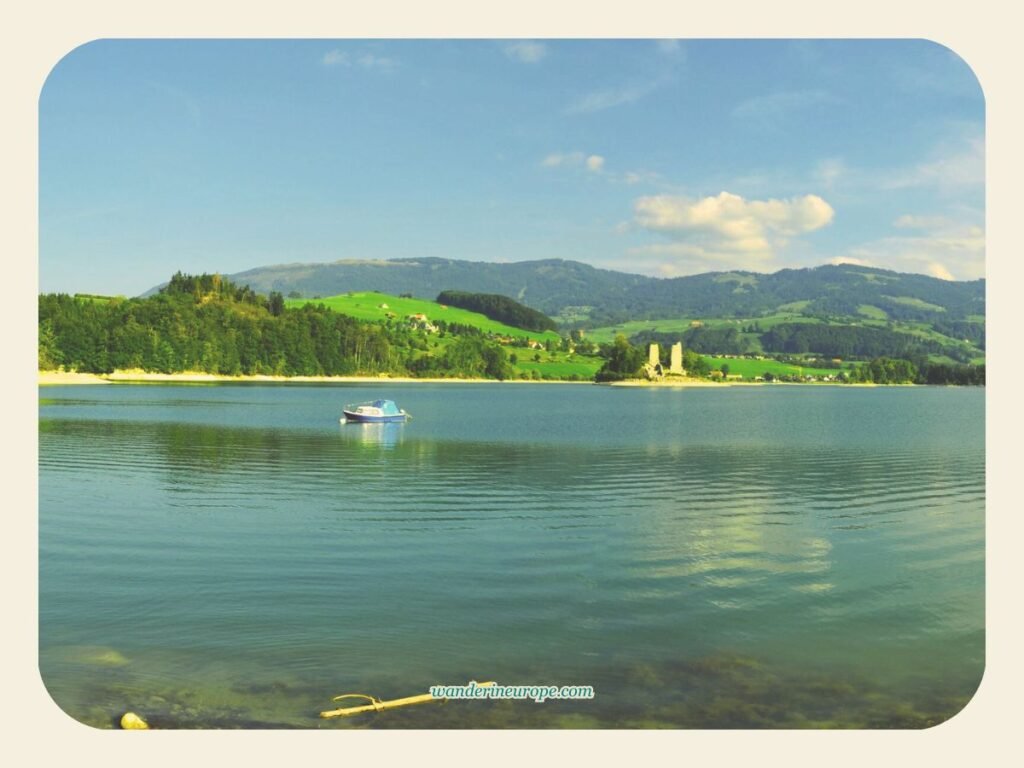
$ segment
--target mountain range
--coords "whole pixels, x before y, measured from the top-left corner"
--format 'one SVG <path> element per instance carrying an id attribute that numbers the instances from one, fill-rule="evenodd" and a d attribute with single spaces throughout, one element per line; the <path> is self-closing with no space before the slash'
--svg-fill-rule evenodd
<path id="1" fill-rule="evenodd" d="M 444 289 L 506 295 L 553 317 L 568 326 L 593 327 L 628 321 L 674 317 L 756 317 L 780 311 L 796 311 L 805 315 L 830 319 L 866 317 L 924 323 L 962 321 L 985 322 L 985 280 L 959 282 L 850 264 L 781 270 L 770 274 L 740 271 L 714 272 L 674 278 L 657 278 L 598 268 L 576 261 L 556 259 L 500 263 L 430 258 L 406 258 L 390 260 L 348 260 L 325 263 L 299 263 L 259 267 L 226 276 L 261 293 L 275 292 L 308 298 L 369 290 L 433 299 Z"/>

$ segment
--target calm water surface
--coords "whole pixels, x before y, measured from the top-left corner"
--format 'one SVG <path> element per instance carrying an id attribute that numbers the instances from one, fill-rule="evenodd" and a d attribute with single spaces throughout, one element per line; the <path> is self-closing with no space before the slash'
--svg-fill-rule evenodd
<path id="1" fill-rule="evenodd" d="M 668 390 L 565 385 L 413 384 L 380 386 L 165 385 L 45 387 L 40 389 L 40 669 L 51 695 L 74 719 L 105 728 L 130 708 L 158 727 L 925 727 L 951 717 L 970 699 L 984 667 L 984 389 L 775 387 Z M 594 701 L 437 704 L 344 720 L 319 720 L 333 696 L 354 691 L 391 699 L 470 680 L 594 685 Z M 406 425 L 338 425 L 342 404 L 389 397 L 416 417 Z"/>

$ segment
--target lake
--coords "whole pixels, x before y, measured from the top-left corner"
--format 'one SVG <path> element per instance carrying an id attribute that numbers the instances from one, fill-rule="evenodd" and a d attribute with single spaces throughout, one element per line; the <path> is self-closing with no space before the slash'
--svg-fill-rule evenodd
<path id="1" fill-rule="evenodd" d="M 129 709 L 161 728 L 922 728 L 952 717 L 971 698 L 984 669 L 984 388 L 774 386 L 671 389 L 560 385 L 414 383 L 370 385 L 120 385 L 40 387 L 39 447 L 40 671 L 51 696 L 69 716 L 95 727 L 111 727 Z M 468 681 L 594 686 L 592 701 L 449 701 L 331 721 L 317 717 L 339 693 L 363 693 L 390 700 Z M 342 405 L 380 397 L 393 399 L 415 417 L 402 425 L 339 425 Z"/>

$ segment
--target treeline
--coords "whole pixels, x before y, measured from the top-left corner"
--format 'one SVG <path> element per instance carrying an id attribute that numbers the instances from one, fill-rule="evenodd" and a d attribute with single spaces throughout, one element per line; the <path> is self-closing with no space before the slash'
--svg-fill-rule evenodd
<path id="1" fill-rule="evenodd" d="M 500 346 L 482 337 L 460 338 L 442 354 L 431 355 L 426 334 L 404 328 L 361 322 L 320 305 L 306 305 L 297 309 L 285 309 L 279 294 L 263 297 L 218 275 L 189 276 L 178 274 L 156 295 L 143 299 L 82 300 L 62 293 L 39 296 L 39 365 L 41 369 L 63 368 L 82 372 L 108 373 L 118 369 L 136 369 L 164 373 L 195 371 L 226 375 L 326 376 L 389 373 L 404 375 L 471 376 L 503 377 L 507 371 L 494 361 L 505 352 Z"/>
<path id="2" fill-rule="evenodd" d="M 852 369 L 848 377 L 849 381 L 882 384 L 900 384 L 907 383 L 941 385 L 955 385 L 968 386 L 985 384 L 985 365 L 955 365 L 879 357 Z"/>
<path id="3" fill-rule="evenodd" d="M 739 355 L 748 354 L 753 351 L 750 342 L 742 337 L 735 327 L 698 327 L 687 329 L 684 333 L 672 332 L 642 331 L 630 337 L 631 343 L 645 346 L 651 342 L 668 345 L 681 341 L 685 348 L 704 354 L 726 354 Z"/>
<path id="4" fill-rule="evenodd" d="M 886 357 L 907 359 L 928 354 L 945 355 L 961 362 L 968 362 L 971 356 L 970 351 L 958 346 L 880 328 L 802 323 L 786 323 L 777 325 L 761 335 L 762 348 L 767 352 L 804 354 L 813 353 L 842 358 L 875 358 Z"/>
<path id="5" fill-rule="evenodd" d="M 438 303 L 480 313 L 493 320 L 518 328 L 539 332 L 558 330 L 555 321 L 539 311 L 523 305 L 506 296 L 495 294 L 474 293 L 452 290 L 444 290 L 435 298 Z"/>

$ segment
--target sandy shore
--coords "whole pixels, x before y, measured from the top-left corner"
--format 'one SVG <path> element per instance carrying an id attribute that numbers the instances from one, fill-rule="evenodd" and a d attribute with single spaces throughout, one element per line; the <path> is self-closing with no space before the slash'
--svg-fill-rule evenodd
<path id="1" fill-rule="evenodd" d="M 38 385 L 94 384 L 105 384 L 110 383 L 96 374 L 56 371 L 39 371 L 38 376 Z"/>
<path id="2" fill-rule="evenodd" d="M 607 386 L 656 388 L 705 387 L 721 388 L 726 387 L 758 387 L 765 386 L 776 387 L 780 386 L 817 387 L 830 386 L 848 388 L 854 387 L 907 386 L 916 386 L 912 384 L 890 384 L 829 382 L 825 381 L 794 382 L 736 381 L 716 381 L 700 379 L 674 379 L 657 381 L 643 380 L 630 380 L 606 382 Z"/>
<path id="3" fill-rule="evenodd" d="M 595 384 L 589 381 L 575 381 L 516 379 L 505 380 L 456 378 L 422 378 L 379 376 L 277 376 L 267 375 L 233 376 L 194 372 L 164 374 L 133 370 L 124 370 L 106 374 L 99 374 L 53 371 L 39 371 L 38 385 L 57 385 L 159 382 L 172 383 L 259 383 L 362 383 L 373 384 L 412 383 L 533 384 Z M 695 387 L 808 386 L 874 387 L 879 385 L 871 383 L 717 381 L 702 379 L 676 379 L 655 381 L 632 379 L 623 381 L 603 382 L 604 386 L 671 388 Z M 914 386 L 909 384 L 892 386 Z"/>
<path id="4" fill-rule="evenodd" d="M 401 383 L 458 383 L 527 384 L 592 384 L 588 381 L 581 382 L 525 379 L 512 379 L 501 381 L 490 379 L 448 378 L 419 378 L 388 376 L 285 376 L 262 375 L 238 376 L 221 375 L 198 372 L 186 372 L 166 374 L 132 370 L 119 370 L 109 374 L 99 374 L 53 371 L 39 371 L 38 384 L 43 385 L 94 384 L 153 382 L 180 383 L 256 382 L 279 383 L 369 383 L 378 384 Z"/>
<path id="5" fill-rule="evenodd" d="M 766 382 L 745 382 L 741 381 L 719 382 L 703 379 L 687 379 L 653 380 L 631 379 L 629 380 L 605 382 L 608 386 L 625 387 L 669 387 L 673 388 L 686 387 L 718 387 L 741 386 L 759 386 Z"/>

